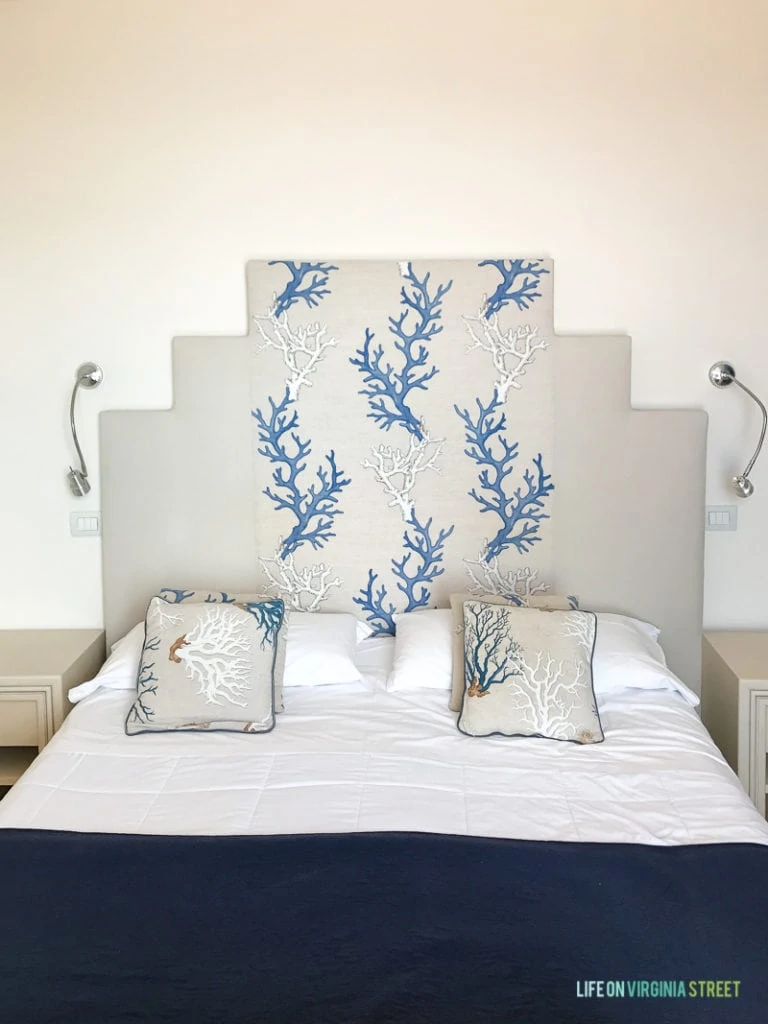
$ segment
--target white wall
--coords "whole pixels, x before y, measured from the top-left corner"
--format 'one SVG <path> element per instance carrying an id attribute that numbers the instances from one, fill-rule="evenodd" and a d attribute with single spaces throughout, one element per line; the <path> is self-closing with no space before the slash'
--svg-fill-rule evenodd
<path id="1" fill-rule="evenodd" d="M 83 503 L 69 497 L 64 475 L 70 456 L 65 408 L 75 366 L 87 357 L 103 364 L 107 382 L 80 400 L 85 449 L 96 466 L 96 411 L 170 404 L 170 338 L 175 334 L 245 331 L 244 265 L 247 258 L 282 255 L 356 256 L 546 254 L 556 258 L 556 317 L 559 331 L 627 331 L 634 339 L 633 397 L 636 405 L 704 405 L 710 412 L 709 501 L 733 502 L 723 481 L 750 454 L 759 418 L 735 392 L 715 392 L 705 379 L 711 361 L 728 356 L 755 390 L 768 397 L 768 335 L 765 306 L 768 254 L 768 20 L 761 0 L 551 0 L 538 4 L 520 0 L 389 0 L 375 4 L 353 0 L 0 0 L 0 432 L 2 455 L 0 518 L 0 627 L 94 625 L 101 621 L 99 542 L 69 538 L 69 510 L 98 507 L 98 489 Z M 708 536 L 706 623 L 768 626 L 768 453 L 755 474 L 756 496 L 740 505 L 739 532 Z M 648 496 L 675 515 L 674 493 Z"/>

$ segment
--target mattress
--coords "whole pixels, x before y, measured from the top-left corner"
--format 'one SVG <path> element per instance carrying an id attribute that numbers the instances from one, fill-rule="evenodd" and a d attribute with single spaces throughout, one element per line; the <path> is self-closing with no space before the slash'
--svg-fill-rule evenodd
<path id="1" fill-rule="evenodd" d="M 124 722 L 132 697 L 131 691 L 100 691 L 74 707 L 64 725 L 0 805 L 0 827 L 169 835 L 230 835 L 410 831 L 520 839 L 669 845 L 742 842 L 768 844 L 768 829 L 692 709 L 679 695 L 670 691 L 624 690 L 599 703 L 606 742 L 588 746 L 531 738 L 472 738 L 459 734 L 444 691 L 431 689 L 394 693 L 385 691 L 387 641 L 373 646 L 362 686 L 294 687 L 285 691 L 285 708 L 274 731 L 262 735 L 179 733 L 124 735 Z"/>

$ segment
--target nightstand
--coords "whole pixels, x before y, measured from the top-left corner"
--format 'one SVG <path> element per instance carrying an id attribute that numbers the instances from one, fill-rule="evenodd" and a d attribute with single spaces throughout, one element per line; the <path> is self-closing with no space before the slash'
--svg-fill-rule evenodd
<path id="1" fill-rule="evenodd" d="M 0 787 L 13 785 L 60 726 L 70 707 L 67 697 L 68 689 L 96 675 L 105 659 L 105 643 L 103 630 L 10 630 L 0 631 Z"/>
<path id="2" fill-rule="evenodd" d="M 766 817 L 766 794 L 768 747 L 768 631 L 718 631 L 705 633 L 703 645 L 702 688 L 702 720 L 761 814 Z"/>

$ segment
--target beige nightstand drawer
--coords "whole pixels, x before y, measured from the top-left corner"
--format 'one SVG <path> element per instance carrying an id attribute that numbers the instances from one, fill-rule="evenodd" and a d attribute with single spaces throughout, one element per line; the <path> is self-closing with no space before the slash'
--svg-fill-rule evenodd
<path id="1" fill-rule="evenodd" d="M 41 747 L 47 740 L 46 713 L 45 700 L 42 694 L 14 693 L 8 691 L 0 693 L 0 746 L 32 746 Z"/>

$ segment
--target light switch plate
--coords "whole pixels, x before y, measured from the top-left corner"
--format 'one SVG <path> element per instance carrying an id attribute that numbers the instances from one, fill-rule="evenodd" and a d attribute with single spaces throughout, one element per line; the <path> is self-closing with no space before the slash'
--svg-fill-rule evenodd
<path id="1" fill-rule="evenodd" d="M 70 532 L 73 537 L 97 537 L 101 535 L 101 515 L 100 511 L 76 511 L 70 513 Z"/>
<path id="2" fill-rule="evenodd" d="M 735 531 L 737 528 L 737 505 L 711 505 L 706 507 L 706 531 Z"/>

